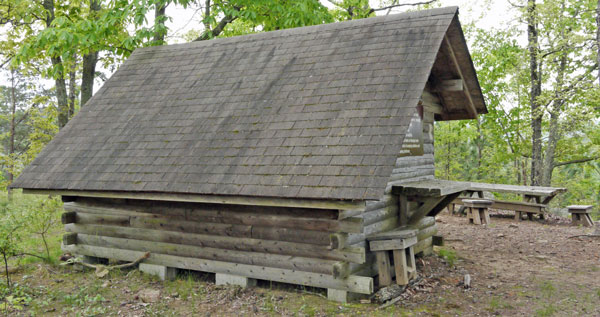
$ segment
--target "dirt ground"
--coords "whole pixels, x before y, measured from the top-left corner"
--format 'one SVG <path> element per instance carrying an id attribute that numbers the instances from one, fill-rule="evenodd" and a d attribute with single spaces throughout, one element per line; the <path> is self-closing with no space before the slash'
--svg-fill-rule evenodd
<path id="1" fill-rule="evenodd" d="M 16 285 L 10 298 L 5 296 L 2 308 L 7 315 L 94 316 L 237 316 L 242 315 L 285 316 L 495 316 L 600 316 L 600 238 L 571 237 L 591 233 L 594 229 L 568 226 L 568 220 L 554 217 L 548 220 L 516 222 L 510 218 L 493 216 L 489 226 L 468 225 L 466 218 L 441 213 L 437 220 L 438 227 L 446 242 L 445 246 L 436 248 L 435 255 L 417 260 L 421 279 L 402 295 L 402 300 L 386 308 L 379 308 L 381 304 L 361 302 L 342 304 L 326 301 L 324 290 L 261 281 L 259 287 L 248 289 L 214 286 L 214 275 L 182 272 L 175 281 L 162 282 L 134 270 L 124 271 L 112 271 L 106 278 L 96 278 L 92 271 L 77 271 L 70 267 L 41 264 L 29 264 L 12 273 Z M 471 276 L 471 288 L 465 289 L 462 284 L 465 274 Z"/>

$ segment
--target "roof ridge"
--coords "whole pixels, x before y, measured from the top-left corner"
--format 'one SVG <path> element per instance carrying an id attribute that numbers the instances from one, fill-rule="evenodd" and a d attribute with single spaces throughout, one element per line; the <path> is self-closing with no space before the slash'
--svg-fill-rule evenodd
<path id="1" fill-rule="evenodd" d="M 264 32 L 260 32 L 224 38 L 217 38 L 206 41 L 196 41 L 158 46 L 153 46 L 137 48 L 134 52 L 138 52 L 178 50 L 184 47 L 194 47 L 223 44 L 230 42 L 235 42 L 253 38 L 270 38 L 278 36 L 286 36 L 300 34 L 307 34 L 319 31 L 331 31 L 339 29 L 357 27 L 363 27 L 367 25 L 372 25 L 380 23 L 389 23 L 398 21 L 429 17 L 439 15 L 458 14 L 459 6 L 450 6 L 447 7 L 405 12 L 387 15 L 354 20 L 336 22 L 284 29 Z"/>

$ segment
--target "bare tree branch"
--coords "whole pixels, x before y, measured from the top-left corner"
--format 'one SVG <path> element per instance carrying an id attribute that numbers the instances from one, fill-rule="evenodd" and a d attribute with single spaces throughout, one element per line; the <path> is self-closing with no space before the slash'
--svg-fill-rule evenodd
<path id="1" fill-rule="evenodd" d="M 428 0 L 430 1 L 426 1 L 413 3 L 393 4 L 385 7 L 377 8 L 373 8 L 370 10 L 370 14 L 371 13 L 378 11 L 390 10 L 397 7 L 408 6 L 412 6 L 421 5 L 430 4 L 437 1 L 438 0 Z"/>
<path id="2" fill-rule="evenodd" d="M 555 163 L 555 167 L 567 165 L 572 164 L 583 163 L 600 159 L 600 156 L 595 156 L 597 157 L 586 158 L 573 160 Z"/>

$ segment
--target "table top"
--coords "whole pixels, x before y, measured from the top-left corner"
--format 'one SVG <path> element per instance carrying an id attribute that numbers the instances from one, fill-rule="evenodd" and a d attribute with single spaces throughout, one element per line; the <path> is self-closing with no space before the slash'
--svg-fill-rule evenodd
<path id="1" fill-rule="evenodd" d="M 553 196 L 560 193 L 568 191 L 566 188 L 545 187 L 539 186 L 527 186 L 519 185 L 497 184 L 486 183 L 470 182 L 470 190 L 483 191 L 495 192 L 502 193 L 510 193 L 527 195 L 536 196 Z"/>
<path id="2" fill-rule="evenodd" d="M 427 196 L 444 196 L 465 191 L 470 189 L 470 183 L 466 182 L 453 181 L 436 179 L 428 179 L 417 181 L 405 182 L 398 184 L 392 185 L 392 194 L 399 194 Z"/>

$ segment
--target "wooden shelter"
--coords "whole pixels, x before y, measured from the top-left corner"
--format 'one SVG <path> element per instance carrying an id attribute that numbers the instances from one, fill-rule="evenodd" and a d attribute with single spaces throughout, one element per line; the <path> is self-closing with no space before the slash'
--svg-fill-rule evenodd
<path id="1" fill-rule="evenodd" d="M 64 251 L 94 257 L 131 261 L 148 251 L 152 253 L 143 263 L 217 273 L 219 280 L 228 276 L 276 281 L 327 288 L 342 301 L 348 292 L 372 294 L 377 269 L 365 237 L 407 225 L 420 230 L 414 253 L 430 250 L 434 221 L 424 216 L 436 214 L 462 190 L 434 181 L 424 189 L 421 181 L 434 178 L 433 120 L 471 119 L 487 111 L 461 28 L 456 7 L 445 8 L 176 45 L 138 48 L 12 185 L 29 193 L 62 195 L 65 202 L 64 226 L 70 234 L 63 244 Z"/>

